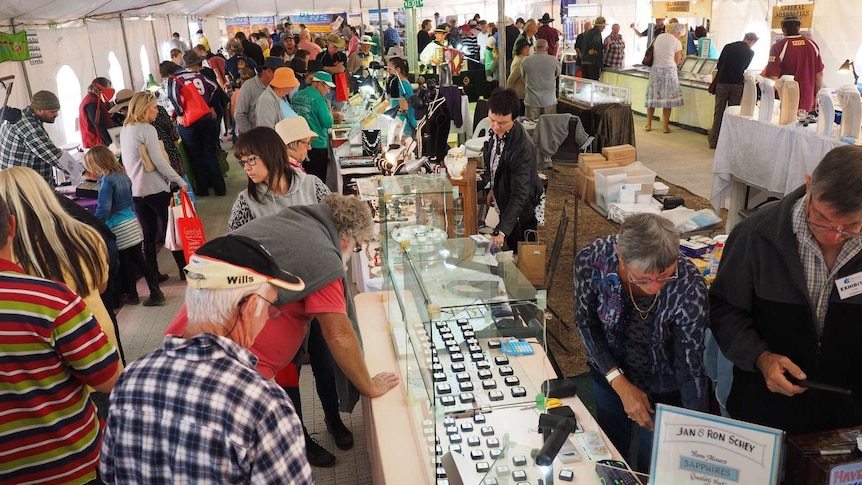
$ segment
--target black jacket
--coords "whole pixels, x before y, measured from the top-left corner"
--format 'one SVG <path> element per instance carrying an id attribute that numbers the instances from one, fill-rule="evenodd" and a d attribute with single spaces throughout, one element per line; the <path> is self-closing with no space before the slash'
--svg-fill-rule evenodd
<path id="1" fill-rule="evenodd" d="M 710 290 L 711 328 L 723 353 L 734 365 L 734 379 L 727 405 L 728 411 L 735 418 L 783 429 L 790 435 L 832 429 L 859 424 L 862 420 L 862 353 L 859 348 L 862 343 L 862 294 L 841 301 L 836 286 L 832 285 L 823 333 L 818 340 L 813 304 L 809 298 L 796 238 L 792 230 L 792 207 L 805 193 L 805 187 L 800 187 L 778 203 L 760 210 L 737 226 L 731 234 L 723 254 L 719 274 Z M 755 366 L 756 359 L 765 349 L 788 357 L 806 373 L 808 379 L 853 390 L 853 397 L 811 389 L 792 398 L 770 392 L 761 373 Z M 835 281 L 862 271 L 862 252 L 843 265 Z"/>
<path id="2" fill-rule="evenodd" d="M 532 141 L 520 123 L 515 121 L 513 128 L 508 133 L 495 175 L 493 192 L 495 202 L 500 210 L 500 221 L 496 228 L 508 236 L 512 234 L 519 220 L 528 222 L 536 217 L 534 211 L 540 200 L 543 188 L 537 172 L 536 151 Z M 486 173 L 490 174 L 492 141 L 490 139 L 483 149 L 485 164 L 489 169 Z"/>
<path id="3" fill-rule="evenodd" d="M 243 51 L 244 55 L 250 58 L 255 61 L 256 65 L 261 66 L 263 65 L 265 60 L 263 55 L 263 51 L 260 46 L 256 43 L 247 39 L 242 41 Z"/>

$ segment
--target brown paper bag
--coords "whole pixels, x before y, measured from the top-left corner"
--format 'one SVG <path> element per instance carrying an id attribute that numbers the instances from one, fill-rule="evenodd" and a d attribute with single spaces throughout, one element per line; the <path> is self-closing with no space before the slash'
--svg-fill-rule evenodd
<path id="1" fill-rule="evenodd" d="M 537 232 L 533 230 L 529 230 L 525 232 L 526 241 L 518 241 L 517 267 L 531 284 L 538 287 L 544 286 L 545 282 L 546 254 L 546 248 L 545 244 L 539 241 L 539 237 Z M 531 241 L 531 233 L 535 239 Z"/>

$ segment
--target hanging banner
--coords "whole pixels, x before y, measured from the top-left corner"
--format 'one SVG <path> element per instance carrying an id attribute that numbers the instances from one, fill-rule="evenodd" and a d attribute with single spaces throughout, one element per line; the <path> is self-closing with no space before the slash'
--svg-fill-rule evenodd
<path id="1" fill-rule="evenodd" d="M 797 15 L 801 21 L 801 28 L 808 29 L 812 28 L 814 5 L 815 4 L 811 3 L 809 4 L 783 5 L 773 7 L 771 18 L 771 28 L 779 30 L 781 29 L 781 23 L 784 18 L 789 15 Z"/>
<path id="2" fill-rule="evenodd" d="M 244 32 L 247 36 L 253 32 L 258 32 L 265 27 L 271 32 L 275 32 L 276 20 L 275 16 L 267 16 L 263 17 L 243 17 L 225 18 L 225 24 L 228 38 L 232 39 L 237 32 Z"/>
<path id="3" fill-rule="evenodd" d="M 654 1 L 652 4 L 652 14 L 653 18 L 676 18 L 680 19 L 685 18 L 711 18 L 712 12 L 712 2 L 708 0 L 706 1 L 694 1 L 685 0 L 681 1 Z"/>
<path id="4" fill-rule="evenodd" d="M 339 13 L 324 14 L 302 13 L 290 17 L 294 25 L 304 24 L 309 31 L 314 34 L 327 34 L 332 32 L 332 25 L 336 20 L 349 18 L 345 12 Z"/>
<path id="5" fill-rule="evenodd" d="M 26 32 L 11 34 L 0 32 L 0 62 L 11 61 L 20 61 L 29 60 L 31 56 L 29 50 Z"/>
<path id="6" fill-rule="evenodd" d="M 676 484 L 752 484 L 777 485 L 780 477 L 780 462 L 784 440 L 784 431 L 741 421 L 662 404 L 658 404 L 655 422 L 650 485 Z"/>

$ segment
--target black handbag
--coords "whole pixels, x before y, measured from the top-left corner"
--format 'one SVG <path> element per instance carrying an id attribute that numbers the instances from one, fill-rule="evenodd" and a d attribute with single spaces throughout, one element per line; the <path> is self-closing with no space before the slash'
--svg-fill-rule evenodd
<path id="1" fill-rule="evenodd" d="M 654 47 L 652 43 L 647 49 L 645 52 L 644 59 L 643 57 L 642 64 L 645 66 L 650 67 L 653 65 Z"/>

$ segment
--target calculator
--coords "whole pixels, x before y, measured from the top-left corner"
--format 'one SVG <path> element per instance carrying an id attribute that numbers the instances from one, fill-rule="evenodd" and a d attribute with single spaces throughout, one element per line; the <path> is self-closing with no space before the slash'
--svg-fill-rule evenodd
<path id="1" fill-rule="evenodd" d="M 507 355 L 519 356 L 524 355 L 533 355 L 534 350 L 531 344 L 521 340 L 513 339 L 509 339 L 502 342 L 500 347 L 502 352 Z"/>
<path id="2" fill-rule="evenodd" d="M 617 460 L 601 460 L 596 463 L 595 469 L 602 485 L 643 485 L 628 468 L 625 463 Z"/>

